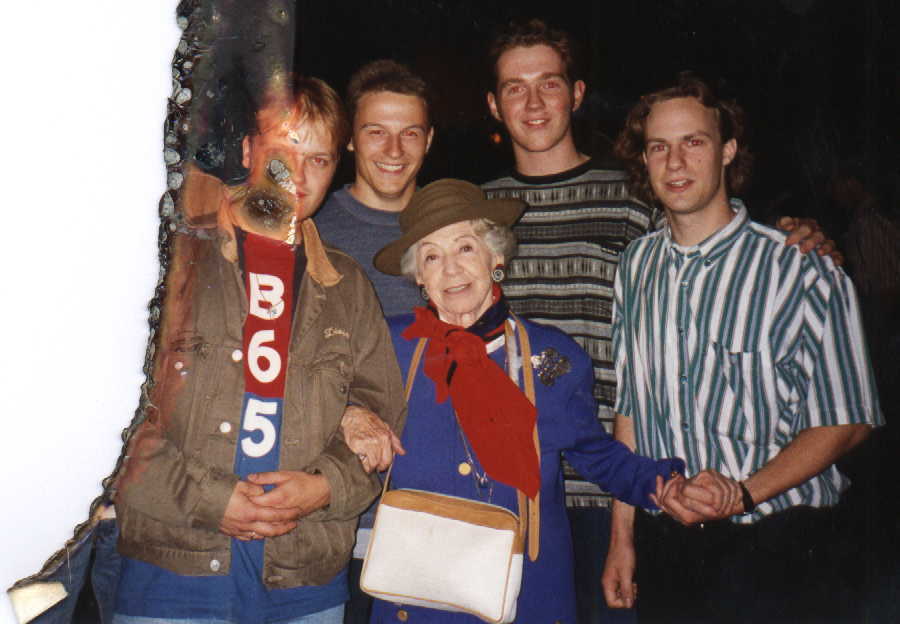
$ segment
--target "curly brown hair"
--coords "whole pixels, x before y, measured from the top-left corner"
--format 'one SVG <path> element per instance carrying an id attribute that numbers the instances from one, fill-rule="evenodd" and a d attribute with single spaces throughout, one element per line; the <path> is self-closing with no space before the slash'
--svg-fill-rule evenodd
<path id="1" fill-rule="evenodd" d="M 432 93 L 424 79 L 416 74 L 405 65 L 389 59 L 380 59 L 368 63 L 359 68 L 351 77 L 348 83 L 346 101 L 351 124 L 353 123 L 359 102 L 363 96 L 369 93 L 390 92 L 419 97 L 424 103 L 429 126 L 431 122 L 431 110 L 433 103 Z"/>
<path id="2" fill-rule="evenodd" d="M 580 75 L 578 60 L 577 47 L 574 41 L 567 32 L 550 26 L 538 18 L 533 18 L 526 21 L 511 21 L 501 30 L 495 34 L 488 49 L 489 75 L 490 82 L 487 87 L 491 91 L 496 91 L 498 79 L 497 70 L 497 63 L 502 55 L 509 50 L 518 47 L 531 47 L 539 45 L 549 46 L 559 54 L 565 68 L 565 77 L 570 84 L 579 79 Z"/>
<path id="3" fill-rule="evenodd" d="M 683 72 L 678 75 L 676 85 L 642 96 L 628 113 L 624 126 L 614 145 L 615 154 L 626 170 L 630 192 L 637 198 L 650 204 L 656 199 L 650 184 L 648 172 L 643 158 L 645 147 L 645 126 L 652 107 L 657 103 L 679 98 L 694 97 L 706 107 L 715 110 L 718 121 L 720 137 L 723 144 L 734 138 L 738 148 L 734 158 L 726 168 L 726 189 L 729 195 L 741 193 L 749 182 L 753 156 L 743 141 L 745 129 L 743 109 L 734 101 L 720 99 L 708 84 L 691 72 Z"/>

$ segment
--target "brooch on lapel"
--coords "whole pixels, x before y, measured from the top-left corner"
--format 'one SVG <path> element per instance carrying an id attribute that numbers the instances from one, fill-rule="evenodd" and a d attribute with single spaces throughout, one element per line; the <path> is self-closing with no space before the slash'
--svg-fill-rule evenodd
<path id="1" fill-rule="evenodd" d="M 537 355 L 532 355 L 531 361 L 542 383 L 547 386 L 552 386 L 557 378 L 571 370 L 571 365 L 569 359 L 561 354 L 554 348 L 547 348 Z"/>

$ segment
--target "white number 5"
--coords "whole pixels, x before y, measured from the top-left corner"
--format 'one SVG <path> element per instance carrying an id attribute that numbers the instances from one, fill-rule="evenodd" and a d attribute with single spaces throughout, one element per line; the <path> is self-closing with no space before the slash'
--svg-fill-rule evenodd
<path id="1" fill-rule="evenodd" d="M 276 431 L 274 425 L 266 416 L 274 416 L 277 412 L 277 403 L 261 401 L 253 398 L 249 398 L 247 404 L 243 420 L 243 429 L 250 432 L 257 431 L 262 431 L 262 439 L 256 443 L 250 436 L 244 437 L 241 442 L 243 452 L 249 457 L 258 458 L 264 456 L 273 449 L 276 439 Z"/>

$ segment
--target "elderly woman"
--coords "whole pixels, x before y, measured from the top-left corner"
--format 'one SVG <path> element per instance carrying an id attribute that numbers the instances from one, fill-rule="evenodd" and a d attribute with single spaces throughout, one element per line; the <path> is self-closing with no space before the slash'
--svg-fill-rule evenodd
<path id="1" fill-rule="evenodd" d="M 539 530 L 530 528 L 539 538 L 537 559 L 526 557 L 517 609 L 520 622 L 576 622 L 571 538 L 565 512 L 561 460 L 563 455 L 581 474 L 629 503 L 654 508 L 650 495 L 658 494 L 661 481 L 682 468 L 681 460 L 655 461 L 636 455 L 608 435 L 596 419 L 590 359 L 573 340 L 558 330 L 512 316 L 502 293 L 503 264 L 514 252 L 515 242 L 510 227 L 522 213 L 525 204 L 517 200 L 486 200 L 478 187 L 461 180 L 437 180 L 417 192 L 400 218 L 402 236 L 376 254 L 374 265 L 384 273 L 405 275 L 419 284 L 429 305 L 390 320 L 391 331 L 403 376 L 414 375 L 409 403 L 409 415 L 402 439 L 407 454 L 395 457 L 391 488 L 413 488 L 493 503 L 517 512 L 517 489 L 539 505 Z M 471 615 L 430 609 L 376 600 L 371 622 L 479 622 Z M 534 384 L 535 405 L 525 396 L 523 366 L 530 368 Z M 422 364 L 409 371 L 419 341 L 426 340 Z M 525 340 L 518 339 L 519 324 L 524 328 Z M 541 457 L 536 453 L 535 425 Z"/>

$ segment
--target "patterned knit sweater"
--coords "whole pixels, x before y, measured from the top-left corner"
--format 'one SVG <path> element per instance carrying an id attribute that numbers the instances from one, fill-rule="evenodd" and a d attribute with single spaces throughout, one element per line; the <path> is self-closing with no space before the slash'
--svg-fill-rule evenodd
<path id="1" fill-rule="evenodd" d="M 590 160 L 576 168 L 549 176 L 526 176 L 514 173 L 486 183 L 482 187 L 489 198 L 520 198 L 530 206 L 514 228 L 518 243 L 517 255 L 508 263 L 504 291 L 514 312 L 535 321 L 560 328 L 576 340 L 592 359 L 595 379 L 594 394 L 598 402 L 598 417 L 609 430 L 612 426 L 616 383 L 612 351 L 611 330 L 614 279 L 621 253 L 630 242 L 652 230 L 662 217 L 659 212 L 633 200 L 627 192 L 625 175 L 622 171 L 598 169 Z M 596 496 L 597 490 L 587 482 L 568 481 L 567 487 L 569 505 L 605 505 L 607 501 Z"/>

